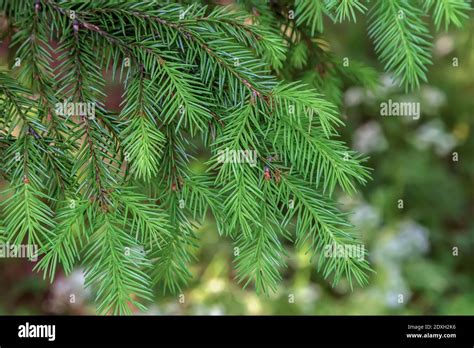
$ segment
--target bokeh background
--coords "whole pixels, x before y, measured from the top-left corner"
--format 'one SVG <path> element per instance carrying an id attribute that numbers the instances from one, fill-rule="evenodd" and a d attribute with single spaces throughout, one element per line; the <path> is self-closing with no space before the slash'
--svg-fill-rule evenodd
<path id="1" fill-rule="evenodd" d="M 368 286 L 351 290 L 344 280 L 334 288 L 317 273 L 317 265 L 303 253 L 292 251 L 278 292 L 269 296 L 257 296 L 251 287 L 244 289 L 235 282 L 232 261 L 233 250 L 230 241 L 219 237 L 212 219 L 208 219 L 198 232 L 201 244 L 192 268 L 193 280 L 181 294 L 166 294 L 157 286 L 155 302 L 148 304 L 149 310 L 144 314 L 203 314 L 207 315 L 244 314 L 329 314 L 474 314 L 474 89 L 474 21 L 471 17 L 462 30 L 451 30 L 434 35 L 433 63 L 428 72 L 429 82 L 422 85 L 418 91 L 407 94 L 398 88 L 389 74 L 382 73 L 383 69 L 375 58 L 372 44 L 367 37 L 367 24 L 364 17 L 355 24 L 326 24 L 325 35 L 333 50 L 339 57 L 355 57 L 380 71 L 379 86 L 372 93 L 361 87 L 346 85 L 343 89 L 341 113 L 346 125 L 341 131 L 342 137 L 353 148 L 370 156 L 368 164 L 373 170 L 373 180 L 357 194 L 350 196 L 339 193 L 338 199 L 343 209 L 353 212 L 350 219 L 357 227 L 375 271 Z M 34 264 L 26 260 L 0 259 L 0 314 L 94 314 L 93 293 L 84 289 L 82 270 L 77 268 L 68 278 L 60 273 L 52 284 L 32 271 Z M 421 102 L 421 117 L 417 120 L 401 117 L 380 117 L 380 103 L 389 100 Z M 13 64 L 7 38 L 0 46 L 0 62 L 4 66 Z M 111 83 L 109 87 L 110 105 L 116 108 L 120 104 L 121 87 Z M 199 171 L 208 154 L 202 149 L 193 164 Z M 70 303 L 70 294 L 75 294 L 75 303 Z M 399 208 L 399 199 L 403 199 L 403 209 Z M 0 190 L 7 184 L 0 181 Z"/>

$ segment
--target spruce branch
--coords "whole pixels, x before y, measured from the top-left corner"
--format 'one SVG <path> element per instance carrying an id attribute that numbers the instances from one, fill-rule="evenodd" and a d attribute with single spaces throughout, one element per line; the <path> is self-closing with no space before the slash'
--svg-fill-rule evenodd
<path id="1" fill-rule="evenodd" d="M 323 32 L 324 28 L 323 15 L 330 15 L 324 1 L 320 0 L 309 1 L 301 0 L 295 0 L 295 11 L 296 21 L 298 25 L 308 25 L 310 28 L 310 32 L 312 36 L 317 32 Z"/>
<path id="2" fill-rule="evenodd" d="M 359 242 L 349 230 L 352 226 L 347 221 L 344 215 L 337 210 L 331 202 L 313 190 L 309 189 L 307 183 L 294 172 L 290 175 L 282 175 L 282 194 L 288 199 L 293 196 L 296 202 L 294 208 L 287 211 L 286 221 L 293 216 L 297 216 L 296 231 L 296 242 L 299 247 L 307 247 L 313 258 L 318 256 L 318 269 L 322 269 L 322 274 L 326 278 L 333 274 L 333 283 L 337 284 L 342 277 L 346 277 L 352 289 L 353 278 L 361 285 L 367 284 L 368 274 L 371 270 L 366 258 L 341 257 L 329 254 L 328 250 L 335 249 L 349 245 L 357 246 Z"/>
<path id="3" fill-rule="evenodd" d="M 429 40 L 431 36 L 426 25 L 422 19 L 423 15 L 422 11 L 417 7 L 405 0 L 389 0 L 376 2 L 371 13 L 371 23 L 369 27 L 369 35 L 375 40 L 375 49 L 381 60 L 385 65 L 385 69 L 394 73 L 395 77 L 399 78 L 399 84 L 407 90 L 419 87 L 420 81 L 427 81 L 426 75 L 427 65 L 432 64 L 431 57 L 431 44 Z"/>
<path id="4" fill-rule="evenodd" d="M 274 204 L 268 200 L 270 183 L 264 182 L 262 191 L 260 207 L 257 212 L 258 224 L 255 224 L 251 233 L 243 234 L 236 238 L 235 242 L 237 254 L 235 259 L 238 281 L 243 283 L 245 288 L 253 280 L 257 293 L 263 293 L 267 294 L 271 291 L 276 292 L 278 285 L 282 278 L 280 273 L 282 269 L 286 267 L 285 257 L 286 253 L 281 241 L 281 236 L 285 236 L 285 232 L 282 228 L 276 212 Z"/>
<path id="5" fill-rule="evenodd" d="M 460 0 L 441 0 L 437 1 L 431 0 L 425 0 L 424 5 L 426 10 L 429 10 L 433 8 L 434 22 L 438 31 L 441 27 L 444 20 L 444 28 L 446 32 L 450 24 L 454 24 L 458 28 L 462 27 L 462 21 L 470 17 L 469 16 L 468 13 L 471 9 L 468 1 Z"/>
<path id="6" fill-rule="evenodd" d="M 145 257 L 138 244 L 127 232 L 127 227 L 119 216 L 113 212 L 97 214 L 87 252 L 85 256 L 85 262 L 89 265 L 85 273 L 86 285 L 98 285 L 96 300 L 98 313 L 127 314 L 131 313 L 131 306 L 135 306 L 143 310 L 145 308 L 139 299 L 151 300 L 151 280 L 145 272 L 146 268 L 150 266 L 149 262 Z M 95 208 L 100 209 L 96 204 Z"/>
<path id="7" fill-rule="evenodd" d="M 327 10 L 335 12 L 335 22 L 341 22 L 345 20 L 351 21 L 351 19 L 356 23 L 356 11 L 363 14 L 367 11 L 367 7 L 362 3 L 358 0 L 330 0 L 326 2 Z"/>
<path id="8" fill-rule="evenodd" d="M 63 202 L 62 206 L 57 211 L 55 219 L 57 222 L 53 231 L 53 236 L 45 249 L 44 257 L 39 261 L 35 267 L 36 270 L 43 272 L 44 278 L 48 277 L 52 282 L 55 277 L 58 264 L 61 264 L 66 274 L 70 274 L 77 261 L 80 257 L 80 250 L 85 244 L 88 237 L 85 217 L 89 208 L 88 201 L 83 201 L 71 198 Z"/>
<path id="9" fill-rule="evenodd" d="M 230 7 L 176 4 L 165 1 L 140 1 L 102 0 L 83 2 L 64 0 L 0 1 L 0 7 L 8 17 L 12 48 L 22 64 L 0 74 L 0 154 L 5 160 L 0 163 L 0 173 L 8 182 L 9 188 L 0 209 L 1 241 L 39 244 L 42 257 L 35 268 L 52 280 L 61 266 L 68 275 L 79 264 L 86 269 L 86 285 L 95 289 L 98 312 L 105 314 L 125 314 L 144 307 L 143 302 L 152 299 L 152 285 L 157 283 L 167 291 L 178 292 L 193 278 L 190 269 L 198 244 L 198 229 L 211 212 L 222 238 L 229 238 L 238 249 L 235 259 L 237 278 L 245 287 L 252 283 L 260 294 L 278 290 L 286 262 L 288 240 L 311 254 L 325 277 L 366 285 L 371 270 L 365 259 L 327 257 L 327 247 L 360 246 L 346 215 L 339 211 L 331 195 L 339 188 L 351 194 L 371 177 L 362 157 L 337 138 L 342 122 L 339 116 L 343 88 L 347 82 L 373 90 L 378 81 L 375 70 L 352 58 L 346 67 L 322 35 L 325 17 L 337 22 L 352 21 L 368 12 L 370 19 L 369 35 L 374 39 L 377 56 L 407 90 L 417 88 L 426 78 L 427 67 L 431 62 L 430 35 L 422 16 L 430 10 L 436 27 L 461 26 L 470 6 L 458 1 L 425 1 L 422 9 L 405 0 L 391 0 L 368 3 L 355 0 L 246 3 Z M 107 104 L 106 79 L 109 75 L 124 89 L 119 113 Z M 200 141 L 210 153 L 204 173 L 190 170 Z M 95 106 L 94 116 L 68 111 L 67 106 L 90 103 Z M 243 158 L 224 158 L 228 152 Z M 297 12 L 294 19 L 287 16 L 290 10 Z M 289 231 L 292 224 L 296 227 L 294 237 Z M 301 82 L 290 82 L 296 75 Z"/>

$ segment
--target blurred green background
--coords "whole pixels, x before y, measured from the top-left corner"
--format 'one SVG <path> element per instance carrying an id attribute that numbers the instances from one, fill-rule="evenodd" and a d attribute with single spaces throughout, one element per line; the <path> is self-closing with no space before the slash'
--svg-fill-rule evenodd
<path id="1" fill-rule="evenodd" d="M 356 86 L 344 86 L 342 114 L 346 127 L 340 131 L 351 147 L 370 156 L 368 164 L 373 170 L 373 180 L 356 195 L 350 196 L 339 193 L 338 199 L 345 210 L 352 211 L 351 221 L 357 226 L 375 272 L 368 287 L 351 290 L 344 281 L 334 288 L 317 273 L 317 265 L 303 253 L 290 252 L 288 266 L 278 292 L 270 296 L 257 296 L 251 287 L 244 289 L 235 282 L 232 261 L 233 251 L 230 241 L 219 237 L 211 218 L 198 230 L 201 246 L 192 269 L 194 279 L 181 294 L 165 294 L 157 286 L 155 303 L 148 303 L 149 310 L 144 314 L 307 314 L 452 314 L 474 314 L 474 126 L 473 122 L 474 98 L 474 21 L 472 17 L 463 29 L 434 34 L 433 63 L 428 72 L 429 82 L 413 93 L 407 94 L 395 86 L 389 74 L 381 73 L 380 85 L 373 93 Z M 94 314 L 93 294 L 83 288 L 82 269 L 77 269 L 69 278 L 59 273 L 52 285 L 32 270 L 34 264 L 25 260 L 1 259 L 0 264 L 0 314 Z M 355 24 L 326 24 L 326 39 L 337 56 L 357 58 L 383 72 L 374 55 L 372 43 L 367 39 L 365 17 Z M 380 103 L 389 99 L 421 102 L 421 117 L 417 120 L 399 117 L 380 117 Z M 118 105 L 121 91 L 119 86 L 110 85 L 110 105 Z M 2 64 L 12 64 L 5 39 L 0 48 Z M 203 149 L 193 165 L 200 168 L 207 155 Z M 399 199 L 403 199 L 403 209 L 399 208 Z M 70 303 L 71 293 L 75 298 L 75 303 Z M 0 182 L 0 189 L 6 185 Z"/>

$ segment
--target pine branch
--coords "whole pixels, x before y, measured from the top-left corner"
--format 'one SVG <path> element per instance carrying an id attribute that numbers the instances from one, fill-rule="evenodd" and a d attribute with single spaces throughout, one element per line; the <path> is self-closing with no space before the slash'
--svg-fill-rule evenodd
<path id="1" fill-rule="evenodd" d="M 314 95 L 306 99 L 306 103 L 299 103 L 302 107 L 290 109 L 290 104 L 285 108 L 274 108 L 278 123 L 269 129 L 269 135 L 273 141 L 273 145 L 279 152 L 288 166 L 293 166 L 311 182 L 322 183 L 323 191 L 332 193 L 337 184 L 348 192 L 353 192 L 355 188 L 352 179 L 364 184 L 369 176 L 366 168 L 361 165 L 364 159 L 346 147 L 342 142 L 327 138 L 335 131 L 331 122 L 341 122 L 334 117 L 332 106 Z M 294 88 L 288 86 L 281 89 L 275 93 L 276 98 L 280 98 L 287 102 L 296 96 Z M 320 114 L 318 119 L 324 126 L 318 125 L 310 115 L 314 109 Z M 308 111 L 304 106 L 311 107 Z M 302 101 L 305 95 L 301 93 Z"/>
<path id="2" fill-rule="evenodd" d="M 155 264 L 153 272 L 153 283 L 158 283 L 162 284 L 164 290 L 176 293 L 181 290 L 182 286 L 188 282 L 192 277 L 188 267 L 193 258 L 192 252 L 196 247 L 196 239 L 194 231 L 194 226 L 184 213 L 183 209 L 179 207 L 179 199 L 175 193 L 166 197 L 160 197 L 160 199 L 167 208 L 170 218 L 170 225 L 172 226 L 164 244 L 161 248 L 152 254 L 152 259 Z"/>
<path id="3" fill-rule="evenodd" d="M 165 136 L 159 129 L 156 123 L 157 116 L 155 96 L 157 95 L 157 79 L 153 80 L 145 78 L 142 71 L 139 77 L 134 78 L 128 82 L 124 105 L 121 114 L 123 121 L 126 125 L 122 132 L 123 144 L 126 159 L 130 164 L 131 172 L 135 178 L 148 181 L 157 174 L 165 140 Z"/>
<path id="4" fill-rule="evenodd" d="M 335 11 L 335 22 L 341 22 L 345 20 L 351 21 L 351 19 L 356 23 L 356 11 L 364 14 L 367 9 L 359 0 L 326 0 L 326 6 L 329 11 Z"/>
<path id="5" fill-rule="evenodd" d="M 0 72 L 0 156 L 0 174 L 8 180 L 12 194 L 1 206 L 4 241 L 39 243 L 43 257 L 36 268 L 52 279 L 61 265 L 67 274 L 78 264 L 85 265 L 87 285 L 97 289 L 98 312 L 106 314 L 121 314 L 144 308 L 142 302 L 150 299 L 154 282 L 175 293 L 193 278 L 190 268 L 198 242 L 196 231 L 211 211 L 221 236 L 231 238 L 239 251 L 235 259 L 238 280 L 246 286 L 253 283 L 259 293 L 277 292 L 287 253 L 284 241 L 293 239 L 288 232 L 290 223 L 296 224 L 295 246 L 306 249 L 316 259 L 324 277 L 366 284 L 371 269 L 365 259 L 326 256 L 327 247 L 360 246 L 352 227 L 330 197 L 337 188 L 352 193 L 369 179 L 369 171 L 363 164 L 367 160 L 348 148 L 338 137 L 343 88 L 347 83 L 374 89 L 378 78 L 374 70 L 352 59 L 346 66 L 332 53 L 328 42 L 321 36 L 326 16 L 335 22 L 352 21 L 367 11 L 366 4 L 358 0 L 296 1 L 293 9 L 289 2 L 245 3 L 238 12 L 234 7 L 170 4 L 164 1 L 144 2 L 105 0 L 87 2 L 43 0 L 34 2 L 0 0 L 0 7 L 7 14 L 13 37 L 12 46 L 23 63 L 8 72 Z M 424 10 L 405 0 L 386 0 L 371 4 L 369 34 L 374 40 L 378 57 L 406 89 L 417 88 L 426 78 L 427 67 L 431 62 L 430 34 L 421 16 L 431 9 L 436 27 L 460 26 L 470 6 L 453 0 L 436 2 L 426 0 Z M 124 87 L 123 100 L 119 114 L 106 107 L 105 79 L 108 75 Z M 201 142 L 211 153 L 205 175 L 192 173 L 190 160 L 198 153 L 195 145 Z M 71 104 L 92 102 L 95 106 L 93 118 L 56 111 L 57 102 Z M 221 154 L 228 152 L 243 156 L 238 160 L 225 158 Z M 288 17 L 288 10 L 296 10 L 296 22 Z M 277 82 L 298 77 L 302 82 Z M 296 203 L 292 209 L 287 206 L 291 198 Z"/>
<path id="6" fill-rule="evenodd" d="M 286 49 L 283 44 L 283 40 L 279 37 L 277 32 L 273 31 L 270 27 L 266 26 L 262 27 L 257 25 L 249 25 L 244 23 L 249 17 L 247 13 L 243 12 L 235 12 L 226 7 L 220 7 L 213 10 L 210 14 L 203 17 L 199 17 L 193 18 L 194 23 L 200 22 L 210 22 L 218 29 L 223 31 L 235 38 L 239 42 L 250 48 L 254 48 L 257 54 L 270 64 L 273 68 L 278 69 L 282 68 L 286 55 Z"/>
<path id="7" fill-rule="evenodd" d="M 146 274 L 144 270 L 149 267 L 149 263 L 137 243 L 127 232 L 127 227 L 119 216 L 112 212 L 102 214 L 97 214 L 93 227 L 93 232 L 85 258 L 85 262 L 89 265 L 85 272 L 86 286 L 97 285 L 98 287 L 96 298 L 98 312 L 104 314 L 129 314 L 132 310 L 131 306 L 135 306 L 142 310 L 146 308 L 138 301 L 142 299 L 151 300 L 150 279 Z"/>
<path id="8" fill-rule="evenodd" d="M 299 25 L 308 25 L 310 28 L 310 33 L 312 37 L 317 32 L 322 33 L 324 29 L 323 18 L 323 14 L 329 15 L 328 10 L 326 6 L 322 0 L 315 0 L 311 1 L 301 0 L 295 0 L 295 11 L 296 23 Z"/>
<path id="9" fill-rule="evenodd" d="M 55 276 L 58 264 L 61 264 L 66 274 L 71 273 L 76 262 L 80 257 L 80 251 L 85 244 L 88 236 L 85 216 L 90 215 L 88 202 L 70 198 L 63 203 L 62 207 L 58 209 L 56 219 L 57 222 L 50 242 L 45 249 L 45 254 L 36 265 L 35 269 L 43 272 L 44 277 L 48 276 L 52 282 Z"/>
<path id="10" fill-rule="evenodd" d="M 221 235 L 225 232 L 223 221 L 223 210 L 220 206 L 219 196 L 215 187 L 213 178 L 208 175 L 194 175 L 184 179 L 182 193 L 182 197 L 186 197 L 186 201 L 184 202 L 187 208 L 192 214 L 193 219 L 197 219 L 204 220 L 209 209 L 211 211 L 217 224 L 219 234 Z"/>
<path id="11" fill-rule="evenodd" d="M 433 12 L 434 18 L 434 22 L 438 31 L 441 27 L 443 20 L 444 22 L 444 30 L 447 31 L 450 24 L 454 24 L 458 28 L 462 27 L 462 21 L 470 17 L 467 12 L 471 11 L 470 5 L 468 1 L 460 0 L 440 0 L 436 1 L 432 0 L 425 0 L 424 6 L 426 11 L 429 11 L 434 6 Z"/>
<path id="12" fill-rule="evenodd" d="M 51 231 L 54 227 L 53 217 L 53 213 L 47 204 L 42 199 L 51 199 L 44 194 L 34 185 L 25 180 L 25 182 L 13 187 L 8 191 L 3 194 L 12 192 L 12 195 L 3 202 L 1 206 L 4 210 L 5 228 L 7 239 L 10 243 L 18 245 L 25 241 L 28 245 L 36 246 L 42 248 L 51 240 L 52 236 Z"/>
<path id="13" fill-rule="evenodd" d="M 371 15 L 371 23 L 369 27 L 369 36 L 375 40 L 375 49 L 380 59 L 385 65 L 385 69 L 394 73 L 395 77 L 399 79 L 399 84 L 404 87 L 406 91 L 419 87 L 421 81 L 427 81 L 426 77 L 427 65 L 432 64 L 431 57 L 431 43 L 428 41 L 431 37 L 425 23 L 422 21 L 423 14 L 421 10 L 417 7 L 405 0 L 389 0 L 385 1 L 377 1 L 373 8 Z"/>
<path id="14" fill-rule="evenodd" d="M 142 245 L 148 248 L 147 250 L 160 249 L 170 235 L 171 226 L 169 224 L 169 216 L 156 205 L 151 203 L 149 199 L 145 196 L 135 192 L 130 188 L 122 188 L 112 191 L 111 196 L 116 202 L 120 202 L 120 212 L 124 219 L 124 223 L 129 225 L 131 233 L 135 233 L 135 239 Z"/>
<path id="15" fill-rule="evenodd" d="M 296 216 L 296 241 L 298 246 L 302 247 L 308 244 L 308 251 L 314 257 L 319 254 L 318 263 L 318 270 L 322 269 L 324 278 L 334 273 L 333 284 L 337 284 L 342 277 L 347 278 L 351 287 L 353 278 L 361 285 L 367 284 L 368 279 L 367 275 L 371 270 L 364 254 L 364 259 L 346 256 L 328 255 L 327 248 L 336 248 L 348 245 L 357 246 L 359 242 L 347 230 L 352 227 L 345 219 L 344 215 L 337 211 L 333 204 L 310 188 L 306 182 L 293 173 L 282 177 L 282 195 L 288 200 L 293 197 L 295 204 L 294 208 L 287 211 L 286 221 Z"/>
<path id="16" fill-rule="evenodd" d="M 250 234 L 241 234 L 237 239 L 236 244 L 236 255 L 235 259 L 238 281 L 243 282 L 245 288 L 253 280 L 257 294 L 262 293 L 268 294 L 271 291 L 276 292 L 278 284 L 281 280 L 280 270 L 286 266 L 285 259 L 286 253 L 279 237 L 286 235 L 281 226 L 280 221 L 271 210 L 272 204 L 268 199 L 269 183 L 264 183 L 262 192 L 260 208 L 257 213 L 258 223 Z"/>

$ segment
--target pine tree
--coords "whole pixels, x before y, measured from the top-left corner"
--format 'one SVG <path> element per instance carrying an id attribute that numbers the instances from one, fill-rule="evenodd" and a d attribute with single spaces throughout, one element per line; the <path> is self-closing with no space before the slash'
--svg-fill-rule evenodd
<path id="1" fill-rule="evenodd" d="M 143 301 L 152 300 L 154 283 L 176 293 L 193 277 L 189 270 L 198 241 L 195 230 L 210 211 L 222 236 L 235 242 L 237 279 L 245 286 L 252 282 L 258 294 L 276 291 L 286 264 L 286 249 L 290 241 L 316 258 L 323 275 L 336 283 L 342 278 L 365 285 L 371 270 L 366 259 L 324 257 L 325 247 L 360 244 L 345 214 L 340 211 L 332 196 L 336 188 L 352 193 L 370 178 L 364 157 L 350 150 L 338 137 L 338 128 L 344 125 L 339 116 L 343 80 L 373 88 L 378 81 L 375 70 L 357 61 L 344 68 L 324 41 L 325 18 L 335 22 L 352 21 L 367 13 L 370 22 L 368 31 L 380 60 L 408 92 L 426 80 L 427 65 L 431 64 L 431 44 L 429 30 L 423 15 L 430 12 L 437 28 L 462 25 L 470 6 L 462 0 L 434 1 L 391 0 L 370 2 L 351 0 L 241 1 L 227 7 L 199 4 L 192 1 L 126 1 L 0 0 L 9 27 L 3 37 L 9 39 L 13 57 L 11 68 L 0 72 L 0 175 L 10 183 L 0 207 L 0 227 L 2 242 L 37 244 L 42 254 L 35 268 L 53 281 L 59 264 L 68 275 L 77 264 L 85 267 L 86 285 L 95 288 L 98 313 L 129 314 L 131 305 L 144 309 Z M 106 106 L 105 73 L 122 84 L 124 92 L 119 113 Z M 206 173 L 194 173 L 190 166 L 196 142 L 201 142 L 210 152 Z M 243 161 L 222 159 L 228 153 L 242 155 Z"/>

